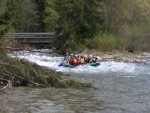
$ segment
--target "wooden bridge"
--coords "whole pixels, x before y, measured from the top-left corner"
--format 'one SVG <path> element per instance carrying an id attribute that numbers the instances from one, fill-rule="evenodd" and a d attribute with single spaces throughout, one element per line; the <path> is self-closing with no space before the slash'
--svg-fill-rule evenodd
<path id="1" fill-rule="evenodd" d="M 54 34 L 53 32 L 48 33 L 44 33 L 40 32 L 42 33 L 9 33 L 5 34 L 5 37 L 10 38 L 15 38 L 13 39 L 17 40 L 18 43 L 23 44 L 27 44 L 37 46 L 42 46 L 40 45 L 44 46 L 49 45 L 53 42 Z"/>

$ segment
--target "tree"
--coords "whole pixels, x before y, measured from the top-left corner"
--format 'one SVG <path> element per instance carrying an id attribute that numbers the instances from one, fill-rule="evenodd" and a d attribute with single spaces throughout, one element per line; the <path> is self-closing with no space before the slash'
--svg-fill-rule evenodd
<path id="1" fill-rule="evenodd" d="M 68 47 L 74 49 L 77 42 L 82 41 L 87 38 L 92 38 L 97 32 L 102 31 L 102 25 L 104 21 L 104 17 L 102 9 L 102 0 L 55 0 L 55 9 L 58 13 L 59 17 L 57 20 L 56 32 L 55 47 L 59 50 L 63 48 L 64 50 Z"/>
<path id="2" fill-rule="evenodd" d="M 6 5 L 6 9 L 4 14 L 3 17 L 4 22 L 7 26 L 7 31 L 11 31 L 15 29 L 14 28 L 13 24 L 15 23 L 16 19 L 16 15 L 18 15 L 19 7 L 20 0 L 8 0 Z"/>
<path id="3" fill-rule="evenodd" d="M 13 24 L 15 21 L 15 15 L 16 15 L 18 10 L 19 10 L 17 6 L 20 0 L 10 0 L 12 1 L 8 0 L 3 0 L 1 1 L 0 2 L 0 6 L 1 4 L 0 11 L 0 36 L 3 36 L 5 32 L 6 32 L 13 28 Z"/>
<path id="4" fill-rule="evenodd" d="M 45 25 L 44 21 L 45 17 L 45 10 L 46 4 L 46 0 L 35 0 L 35 2 L 37 5 L 37 13 L 39 17 L 38 19 L 39 27 L 38 31 L 43 32 L 45 32 Z"/>
<path id="5" fill-rule="evenodd" d="M 2 40 L 3 35 L 7 32 L 12 30 L 13 29 L 13 25 L 15 21 L 15 16 L 16 16 L 19 9 L 18 6 L 20 0 L 1 0 L 0 3 L 0 43 L 2 43 L 1 38 Z"/>
<path id="6" fill-rule="evenodd" d="M 6 31 L 6 27 L 3 17 L 4 13 L 5 13 L 7 1 L 3 0 L 1 0 L 0 3 L 0 47 L 2 42 L 1 39 L 4 34 L 5 29 Z"/>
<path id="7" fill-rule="evenodd" d="M 147 24 L 148 22 L 149 24 L 150 10 L 150 1 L 148 0 L 116 0 L 106 0 L 105 3 L 105 10 L 106 20 L 105 18 L 106 25 L 109 31 L 116 33 L 120 33 L 124 26 L 129 27 L 136 25 L 140 25 L 142 26 Z"/>
<path id="8" fill-rule="evenodd" d="M 47 0 L 47 4 L 45 10 L 45 17 L 44 21 L 46 26 L 45 27 L 46 31 L 55 31 L 56 23 L 58 18 L 58 14 L 56 10 L 55 9 L 55 4 L 54 0 Z"/>
<path id="9" fill-rule="evenodd" d="M 20 11 L 19 9 L 19 13 L 20 14 L 16 15 L 16 20 L 14 24 L 15 30 L 18 32 L 37 32 L 39 27 L 38 18 L 39 18 L 37 14 L 37 4 L 32 0 L 23 0 L 21 1 L 20 2 L 19 7 Z"/>
<path id="10" fill-rule="evenodd" d="M 144 44 L 147 49 L 150 41 L 148 37 L 146 38 L 144 35 L 145 32 L 150 32 L 149 30 L 150 26 L 150 1 L 148 0 L 110 0 L 106 0 L 105 3 L 105 25 L 108 31 L 114 34 L 119 36 L 120 38 L 124 40 L 124 48 L 126 49 L 130 49 L 134 50 L 137 49 L 142 49 L 142 47 Z"/>
<path id="11" fill-rule="evenodd" d="M 1 0 L 0 3 L 0 38 L 3 36 L 4 32 L 6 29 L 6 23 L 3 17 L 5 13 L 6 9 L 7 1 L 3 0 Z"/>

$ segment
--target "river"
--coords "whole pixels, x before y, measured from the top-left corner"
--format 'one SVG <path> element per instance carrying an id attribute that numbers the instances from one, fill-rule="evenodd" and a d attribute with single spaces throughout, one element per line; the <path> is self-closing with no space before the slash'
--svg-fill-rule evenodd
<path id="1" fill-rule="evenodd" d="M 47 68 L 62 72 L 71 74 L 72 75 L 65 78 L 76 80 L 82 82 L 88 82 L 92 83 L 96 87 L 93 89 L 67 89 L 47 88 L 41 89 L 31 88 L 27 88 L 21 87 L 13 88 L 1 94 L 0 99 L 1 104 L 0 108 L 0 112 L 23 113 L 29 112 L 36 113 L 150 113 L 150 64 L 138 64 L 134 63 L 114 62 L 110 61 L 105 62 L 101 62 L 101 65 L 97 67 L 92 67 L 88 65 L 80 66 L 74 68 L 58 67 L 59 63 L 63 60 L 63 57 L 57 57 L 53 55 L 48 54 L 44 52 L 42 53 L 37 52 L 21 51 L 16 52 L 12 52 L 8 55 L 15 58 L 28 60 L 28 61 L 36 63 L 39 65 L 47 67 Z"/>

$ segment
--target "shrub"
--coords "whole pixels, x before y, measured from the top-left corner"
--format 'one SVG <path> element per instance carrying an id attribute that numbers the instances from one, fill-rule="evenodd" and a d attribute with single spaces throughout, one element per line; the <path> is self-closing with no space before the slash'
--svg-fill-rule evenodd
<path id="1" fill-rule="evenodd" d="M 90 39 L 86 39 L 85 42 L 86 46 L 90 48 L 98 48 L 104 50 L 106 50 L 119 49 L 122 45 L 121 39 L 120 39 L 116 36 L 110 33 L 104 32 L 106 33 L 100 34 L 100 33 L 96 35 L 92 38 Z"/>

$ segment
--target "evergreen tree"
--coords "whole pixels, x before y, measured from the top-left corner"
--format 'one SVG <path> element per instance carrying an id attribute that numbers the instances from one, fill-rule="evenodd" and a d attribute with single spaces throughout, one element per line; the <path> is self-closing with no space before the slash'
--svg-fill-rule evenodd
<path id="1" fill-rule="evenodd" d="M 1 0 L 0 3 L 0 47 L 2 42 L 1 40 L 2 36 L 3 36 L 4 32 L 6 29 L 5 22 L 3 18 L 3 16 L 5 12 L 7 1 L 3 0 Z"/>
<path id="2" fill-rule="evenodd" d="M 20 1 L 19 7 L 20 11 L 19 9 L 19 13 L 20 14 L 16 15 L 16 20 L 14 24 L 14 25 L 16 32 L 37 32 L 39 28 L 39 24 L 38 22 L 39 16 L 37 14 L 37 5 L 34 0 L 24 0 Z"/>
<path id="3" fill-rule="evenodd" d="M 16 19 L 16 15 L 18 15 L 20 0 L 8 0 L 6 8 L 6 11 L 3 16 L 4 19 L 6 24 L 7 24 L 7 31 L 12 31 L 13 30 L 14 32 L 14 28 L 13 24 L 15 23 Z"/>
<path id="4" fill-rule="evenodd" d="M 1 0 L 0 3 L 0 46 L 2 42 L 2 40 L 1 40 L 4 34 L 12 29 L 14 28 L 12 27 L 14 22 L 15 22 L 15 15 L 17 14 L 18 8 L 17 6 L 20 0 Z"/>
<path id="5" fill-rule="evenodd" d="M 45 17 L 44 21 L 46 25 L 46 27 L 45 25 L 46 31 L 55 31 L 56 23 L 58 18 L 58 14 L 56 10 L 55 9 L 55 4 L 54 0 L 47 0 L 47 4 L 45 10 Z"/>
<path id="6" fill-rule="evenodd" d="M 6 25 L 5 27 L 6 24 L 5 19 L 3 17 L 5 13 L 6 9 L 7 1 L 3 0 L 1 0 L 0 3 L 0 39 L 4 33 L 5 29 L 6 31 Z"/>
<path id="7" fill-rule="evenodd" d="M 59 18 L 57 20 L 56 35 L 55 44 L 54 46 L 59 50 L 63 48 L 64 50 L 68 47 L 74 49 L 75 47 L 76 42 L 83 40 L 87 38 L 91 38 L 98 32 L 102 30 L 102 26 L 104 18 L 103 16 L 102 5 L 102 0 L 55 0 L 55 9 L 58 13 L 59 14 Z"/>
<path id="8" fill-rule="evenodd" d="M 20 0 L 3 0 L 1 1 L 0 2 L 0 6 L 1 4 L 0 9 L 1 9 L 0 12 L 1 12 L 0 15 L 0 36 L 4 35 L 4 33 L 12 29 L 13 29 L 13 24 L 15 21 L 15 16 L 16 16 L 19 9 L 18 6 Z"/>
<path id="9" fill-rule="evenodd" d="M 43 32 L 45 32 L 45 25 L 44 21 L 45 17 L 45 10 L 46 4 L 46 0 L 35 0 L 35 1 L 37 5 L 37 13 L 39 17 L 38 19 L 39 27 L 38 31 Z"/>

